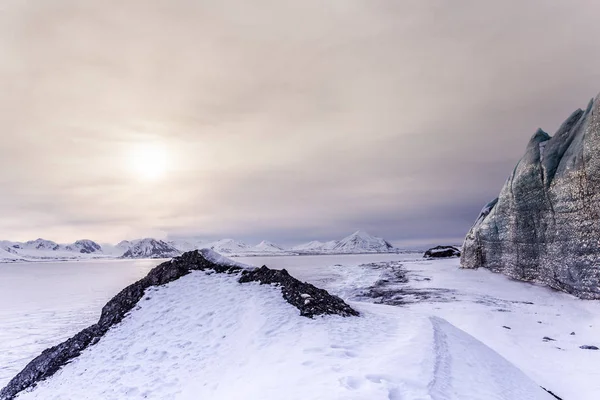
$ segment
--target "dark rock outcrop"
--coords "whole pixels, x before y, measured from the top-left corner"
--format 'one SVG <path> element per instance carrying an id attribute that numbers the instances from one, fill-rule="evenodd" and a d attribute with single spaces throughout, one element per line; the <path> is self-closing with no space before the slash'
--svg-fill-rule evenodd
<path id="1" fill-rule="evenodd" d="M 465 239 L 462 251 L 461 265 L 465 268 L 485 267 L 495 272 L 503 273 L 515 279 L 542 283 L 585 299 L 600 299 L 600 96 L 589 103 L 586 110 L 577 110 L 565 121 L 553 137 L 541 130 L 537 131 L 530 140 L 525 153 L 506 182 L 497 199 L 486 205 Z"/>
<path id="2" fill-rule="evenodd" d="M 424 257 L 427 258 L 443 258 L 460 257 L 461 253 L 459 249 L 453 246 L 437 246 L 430 249 L 425 252 Z"/>
<path id="3" fill-rule="evenodd" d="M 596 346 L 590 345 L 584 345 L 580 346 L 580 349 L 589 350 L 598 350 L 600 349 Z"/>
<path id="4" fill-rule="evenodd" d="M 66 341 L 45 351 L 33 360 L 0 391 L 0 400 L 11 400 L 20 392 L 51 376 L 71 360 L 80 355 L 82 351 L 98 342 L 111 327 L 121 322 L 128 312 L 142 299 L 147 288 L 161 285 L 171 282 L 196 270 L 209 270 L 217 273 L 238 274 L 240 283 L 257 282 L 264 284 L 275 284 L 281 288 L 284 299 L 300 310 L 300 315 L 311 318 L 318 315 L 334 314 L 346 317 L 360 314 L 339 298 L 309 284 L 303 283 L 289 275 L 285 270 L 272 270 L 264 266 L 259 269 L 245 269 L 238 265 L 215 258 L 216 253 L 205 249 L 185 253 L 152 269 L 147 276 L 124 289 L 104 306 L 99 321 L 95 324 L 85 329 Z"/>
<path id="5" fill-rule="evenodd" d="M 240 283 L 253 282 L 259 282 L 262 284 L 276 284 L 281 286 L 283 296 L 286 301 L 300 310 L 300 315 L 311 318 L 318 315 L 331 314 L 337 314 L 345 317 L 352 316 L 359 316 L 358 312 L 353 309 L 338 297 L 330 295 L 326 290 L 320 289 L 311 284 L 304 283 L 292 277 L 285 269 L 281 270 L 274 270 L 264 266 L 259 269 L 247 271 L 243 271 L 239 281 Z"/>

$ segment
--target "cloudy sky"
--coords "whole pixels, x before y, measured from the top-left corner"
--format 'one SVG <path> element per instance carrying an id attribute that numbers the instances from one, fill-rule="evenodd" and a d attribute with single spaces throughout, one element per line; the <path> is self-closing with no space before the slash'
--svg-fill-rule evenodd
<path id="1" fill-rule="evenodd" d="M 596 0 L 420 1 L 386 0 L 128 0 L 83 1 L 77 0 L 6 0 L 0 8 L 0 239 L 24 240 L 42 237 L 64 242 L 84 237 L 107 242 L 143 236 L 192 235 L 208 238 L 234 237 L 252 242 L 264 238 L 284 243 L 337 238 L 360 228 L 398 243 L 460 241 L 484 204 L 495 197 L 538 126 L 553 134 L 562 120 L 600 91 L 600 6 Z"/>

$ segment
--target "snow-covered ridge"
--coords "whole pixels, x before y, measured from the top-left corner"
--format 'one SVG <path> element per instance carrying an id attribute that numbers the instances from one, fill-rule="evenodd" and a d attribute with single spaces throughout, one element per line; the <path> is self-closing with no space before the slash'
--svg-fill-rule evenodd
<path id="1" fill-rule="evenodd" d="M 381 253 L 398 252 L 399 250 L 386 240 L 382 238 L 374 236 L 364 231 L 359 230 L 340 240 L 336 240 L 325 242 L 313 241 L 293 247 L 294 250 L 300 253 L 319 254 L 346 254 L 369 253 Z"/>
<path id="2" fill-rule="evenodd" d="M 138 301 L 150 299 L 152 291 L 161 286 L 177 280 L 193 272 L 201 272 L 207 275 L 225 275 L 229 280 L 237 283 L 239 288 L 239 284 L 249 284 L 255 282 L 277 289 L 285 301 L 300 311 L 300 316 L 311 318 L 316 316 L 333 315 L 344 317 L 355 317 L 360 314 L 339 298 L 308 283 L 302 282 L 292 277 L 284 270 L 272 270 L 264 266 L 260 269 L 242 266 L 213 252 L 206 250 L 189 252 L 159 265 L 150 271 L 147 276 L 124 289 L 104 306 L 98 323 L 86 328 L 70 339 L 44 352 L 32 361 L 0 391 L 0 400 L 12 400 L 21 392 L 34 386 L 41 381 L 51 378 L 57 371 L 78 358 L 83 350 L 93 350 L 96 343 L 103 339 L 105 335 L 123 320 L 135 308 L 139 308 Z M 80 398 L 95 398 L 88 395 Z M 144 399 L 148 396 L 140 394 Z"/>
<path id="3" fill-rule="evenodd" d="M 53 241 L 40 238 L 25 242 L 0 241 L 0 262 L 23 261 L 69 260 L 109 257 L 103 251 L 102 246 L 91 240 L 86 239 L 78 240 L 73 243 L 67 244 L 59 244 Z"/>
<path id="4" fill-rule="evenodd" d="M 335 315 L 324 316 L 311 320 L 300 316 L 297 309 L 281 297 L 286 291 L 274 285 L 240 284 L 235 273 L 195 270 L 190 273 L 166 262 L 153 276 L 144 279 L 161 285 L 121 292 L 137 295 L 126 309 L 111 301 L 97 326 L 110 325 L 101 337 L 82 335 L 77 340 L 89 340 L 88 344 L 60 364 L 57 372 L 37 382 L 47 364 L 38 369 L 35 364 L 15 382 L 0 392 L 0 400 L 10 400 L 19 392 L 19 400 L 98 399 L 107 398 L 192 400 L 196 398 L 266 400 L 366 399 L 373 400 L 408 399 L 443 399 L 550 400 L 554 399 L 516 367 L 485 345 L 443 319 L 414 313 L 404 308 L 362 303 L 351 304 L 361 313 L 360 317 L 345 318 Z M 51 358 L 65 349 L 66 342 L 44 354 Z M 315 297 L 313 293 L 294 292 L 305 303 Z M 169 277 L 170 282 L 156 281 L 159 277 Z M 172 262 L 177 263 L 190 255 L 183 255 Z M 209 257 L 216 257 L 215 253 L 203 251 Z M 182 277 L 169 275 L 178 270 Z"/>
<path id="5" fill-rule="evenodd" d="M 177 256 L 181 254 L 180 251 L 164 241 L 151 238 L 146 238 L 132 243 L 122 256 L 122 258 L 168 258 Z"/>

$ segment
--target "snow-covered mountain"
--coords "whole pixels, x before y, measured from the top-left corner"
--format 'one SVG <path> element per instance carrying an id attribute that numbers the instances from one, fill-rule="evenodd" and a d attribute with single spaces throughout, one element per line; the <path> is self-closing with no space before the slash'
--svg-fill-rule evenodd
<path id="1" fill-rule="evenodd" d="M 38 239 L 21 243 L 15 243 L 12 247 L 16 249 L 33 250 L 39 250 L 56 251 L 61 250 L 61 246 L 55 242 L 50 240 L 46 240 L 39 237 Z"/>
<path id="2" fill-rule="evenodd" d="M 177 239 L 173 240 L 170 240 L 166 242 L 174 247 L 183 252 L 191 251 L 205 248 L 211 244 L 207 240 L 190 239 Z"/>
<path id="3" fill-rule="evenodd" d="M 292 250 L 297 251 L 315 251 L 322 250 L 325 244 L 326 243 L 315 240 L 307 243 L 305 243 L 292 247 Z"/>
<path id="4" fill-rule="evenodd" d="M 42 354 L 0 392 L 0 399 L 7 400 L 16 397 L 20 400 L 128 398 L 134 400 L 148 398 L 181 400 L 201 398 L 212 399 L 278 400 L 283 398 L 309 400 L 332 399 L 438 399 L 553 400 L 552 396 L 518 368 L 489 347 L 444 319 L 401 307 L 355 302 L 351 304 L 362 316 L 326 313 L 315 320 L 301 316 L 301 310 L 313 304 L 326 310 L 336 303 L 336 310 L 348 310 L 326 291 L 297 281 L 286 273 L 279 286 L 246 284 L 242 277 L 260 273 L 260 269 L 232 274 L 228 263 L 208 271 L 200 271 L 206 260 L 187 268 L 183 258 L 175 263 L 164 263 L 147 277 L 123 290 L 104 308 L 99 321 L 67 341 Z M 270 279 L 277 274 L 267 269 L 264 275 Z"/>
<path id="5" fill-rule="evenodd" d="M 72 244 L 65 246 L 66 250 L 87 254 L 102 252 L 102 247 L 97 243 L 91 240 L 84 239 L 82 240 L 78 240 Z"/>
<path id="6" fill-rule="evenodd" d="M 251 246 L 243 242 L 232 239 L 223 239 L 212 243 L 207 244 L 204 248 L 208 248 L 217 252 L 218 253 L 227 255 L 234 254 L 244 254 L 250 252 Z"/>
<path id="7" fill-rule="evenodd" d="M 391 252 L 395 247 L 385 240 L 381 238 L 373 236 L 363 231 L 359 230 L 339 241 L 332 249 L 333 252 L 345 253 L 380 252 Z"/>
<path id="8" fill-rule="evenodd" d="M 130 247 L 123 253 L 122 258 L 168 258 L 175 257 L 181 254 L 179 250 L 164 241 L 151 238 L 146 238 L 130 242 L 129 241 Z M 124 245 L 122 241 L 118 246 Z"/>
<path id="9" fill-rule="evenodd" d="M 321 254 L 334 253 L 332 254 L 361 253 L 385 253 L 398 251 L 397 249 L 386 240 L 369 234 L 360 230 L 338 241 L 334 240 L 323 243 L 319 241 L 313 241 L 293 247 L 292 250 L 302 253 Z"/>
<path id="10" fill-rule="evenodd" d="M 258 252 L 273 253 L 286 253 L 287 251 L 282 247 L 271 242 L 263 240 L 257 245 L 252 249 Z"/>
<path id="11" fill-rule="evenodd" d="M 191 238 L 166 241 L 150 238 L 130 240 L 124 240 L 115 245 L 98 243 L 88 239 L 82 239 L 70 244 L 61 244 L 41 238 L 25 242 L 0 241 L 0 247 L 4 252 L 14 254 L 10 256 L 6 254 L 0 255 L 0 262 L 30 261 L 72 260 L 99 258 L 170 258 L 191 250 L 209 249 L 228 256 L 266 256 L 275 255 L 279 256 L 303 254 L 337 254 L 382 253 L 398 251 L 389 242 L 362 231 L 358 231 L 341 240 L 332 240 L 327 242 L 313 241 L 289 249 L 269 241 L 265 240 L 254 246 L 232 239 L 222 239 L 213 242 Z"/>
<path id="12" fill-rule="evenodd" d="M 13 251 L 8 251 L 4 248 L 0 248 L 0 262 L 4 263 L 9 262 L 24 261 L 24 258 Z"/>
<path id="13" fill-rule="evenodd" d="M 59 244 L 53 241 L 40 238 L 39 239 L 23 242 L 0 241 L 0 248 L 5 251 L 14 255 L 9 257 L 0 257 L 0 262 L 21 261 L 40 261 L 63 260 L 73 260 L 103 257 L 102 247 L 95 242 L 87 239 L 77 241 L 70 244 Z"/>

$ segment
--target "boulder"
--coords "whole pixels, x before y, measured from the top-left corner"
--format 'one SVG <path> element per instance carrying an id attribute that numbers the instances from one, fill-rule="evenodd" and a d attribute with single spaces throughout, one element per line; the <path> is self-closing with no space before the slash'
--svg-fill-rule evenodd
<path id="1" fill-rule="evenodd" d="M 585 110 L 578 109 L 567 119 L 552 137 L 540 129 L 530 139 L 524 155 L 510 175 L 497 198 L 485 206 L 465 239 L 462 250 L 461 263 L 463 268 L 487 268 L 519 280 L 541 283 L 586 299 L 600 299 L 600 96 L 590 102 Z"/>
<path id="2" fill-rule="evenodd" d="M 459 249 L 453 246 L 437 246 L 430 249 L 425 252 L 424 257 L 427 258 L 443 258 L 460 257 L 461 253 Z"/>

